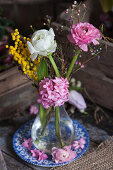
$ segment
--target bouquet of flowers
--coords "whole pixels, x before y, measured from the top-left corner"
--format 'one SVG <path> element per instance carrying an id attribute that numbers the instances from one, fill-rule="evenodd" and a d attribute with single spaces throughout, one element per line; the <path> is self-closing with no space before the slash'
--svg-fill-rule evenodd
<path id="1" fill-rule="evenodd" d="M 14 46 L 9 46 L 9 53 L 13 55 L 15 60 L 21 67 L 21 69 L 26 76 L 33 81 L 33 86 L 35 86 L 38 92 L 38 97 L 37 101 L 39 104 L 39 109 L 40 107 L 39 113 L 41 125 L 41 135 L 42 137 L 47 125 L 51 118 L 52 110 L 53 108 L 55 111 L 55 129 L 56 135 L 59 140 L 61 147 L 60 149 L 53 147 L 52 152 L 53 159 L 56 163 L 68 161 L 73 160 L 76 156 L 76 151 L 71 150 L 71 146 L 65 146 L 65 144 L 62 140 L 61 129 L 59 108 L 66 102 L 70 99 L 71 104 L 74 101 L 73 92 L 70 96 L 69 87 L 70 81 L 73 70 L 77 71 L 84 68 L 84 63 L 79 63 L 78 60 L 81 52 L 90 52 L 92 59 L 99 54 L 101 50 L 98 42 L 102 39 L 102 35 L 99 30 L 89 23 L 85 22 L 80 22 L 80 13 L 79 6 L 75 1 L 70 10 L 72 14 L 71 17 L 71 22 L 72 24 L 70 32 L 67 36 L 68 41 L 73 44 L 74 50 L 74 54 L 68 68 L 63 57 L 59 56 L 60 58 L 61 66 L 57 64 L 57 55 L 58 45 L 55 39 L 55 34 L 53 28 L 48 29 L 50 30 L 43 29 L 35 31 L 30 38 L 22 37 L 19 34 L 18 28 L 14 30 L 16 31 L 10 35 L 12 35 L 12 39 L 15 43 Z M 31 152 L 33 156 L 38 158 L 38 160 L 43 159 L 47 159 L 47 155 L 40 151 L 32 150 Z M 80 147 L 83 148 L 85 143 L 85 139 L 80 139 L 80 141 L 74 141 L 72 146 L 76 149 Z M 30 144 L 29 140 L 23 142 L 23 146 L 27 147 L 29 149 Z M 73 25 L 73 20 L 78 17 L 78 23 Z M 83 7 L 86 11 L 86 7 L 83 3 Z M 81 100 L 78 95 L 78 100 Z M 66 9 L 66 14 L 68 11 Z M 96 51 L 94 48 L 95 45 Z"/>

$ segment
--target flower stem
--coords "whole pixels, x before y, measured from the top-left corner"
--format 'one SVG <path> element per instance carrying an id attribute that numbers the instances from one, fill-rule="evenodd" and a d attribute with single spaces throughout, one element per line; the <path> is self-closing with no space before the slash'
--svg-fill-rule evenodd
<path id="1" fill-rule="evenodd" d="M 46 115 L 46 110 L 40 103 L 40 115 L 41 127 L 43 130 L 43 126 Z"/>
<path id="2" fill-rule="evenodd" d="M 44 120 L 42 129 L 41 133 L 42 137 L 45 130 L 47 125 L 50 120 L 52 112 L 51 111 L 52 107 L 51 107 L 47 110 L 46 115 L 46 116 Z"/>
<path id="3" fill-rule="evenodd" d="M 64 144 L 61 138 L 61 131 L 60 118 L 59 107 L 57 105 L 56 109 L 55 120 L 55 124 L 56 136 L 58 137 L 61 147 L 64 147 Z"/>
<path id="4" fill-rule="evenodd" d="M 58 69 L 54 60 L 52 56 L 50 54 L 48 57 L 55 71 L 57 77 L 61 77 L 60 76 Z"/>
<path id="5" fill-rule="evenodd" d="M 71 73 L 74 66 L 76 59 L 77 61 L 78 56 L 80 53 L 80 52 L 79 50 L 75 56 L 74 56 L 72 60 L 69 68 L 67 72 L 66 78 L 69 80 L 69 77 Z"/>

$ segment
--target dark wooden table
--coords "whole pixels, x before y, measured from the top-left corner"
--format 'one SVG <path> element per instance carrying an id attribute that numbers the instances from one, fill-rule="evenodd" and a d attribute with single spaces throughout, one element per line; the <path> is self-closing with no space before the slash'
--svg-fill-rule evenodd
<path id="1" fill-rule="evenodd" d="M 15 132 L 20 126 L 29 120 L 33 118 L 33 116 L 29 115 L 28 111 L 23 112 L 25 113 L 16 113 L 14 117 L 10 117 L 9 119 L 1 120 L 0 121 L 0 151 L 1 149 L 0 156 L 0 170 L 6 170 L 5 166 L 6 168 L 7 166 L 7 170 L 43 170 L 41 169 L 46 170 L 51 169 L 49 168 L 38 167 L 27 163 L 18 157 L 14 151 L 12 145 L 12 139 Z M 77 113 L 71 115 L 71 117 L 77 120 L 83 124 L 85 124 L 84 125 L 89 133 L 90 137 L 90 145 L 88 151 L 84 154 L 87 154 L 97 147 L 100 143 L 110 137 L 113 133 L 112 129 L 109 127 L 113 125 L 113 114 L 109 115 L 111 116 L 111 120 L 107 121 L 108 126 L 105 125 L 105 126 L 102 125 L 103 121 L 101 124 L 102 126 L 101 128 L 100 124 L 97 126 L 93 117 L 93 111 L 91 114 L 85 115 L 82 114 L 78 112 L 75 112 Z M 3 165 L 3 162 L 5 162 L 5 165 Z"/>

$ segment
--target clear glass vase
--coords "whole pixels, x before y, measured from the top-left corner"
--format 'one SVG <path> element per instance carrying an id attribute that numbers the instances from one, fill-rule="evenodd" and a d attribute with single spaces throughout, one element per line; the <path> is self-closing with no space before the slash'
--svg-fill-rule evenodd
<path id="1" fill-rule="evenodd" d="M 56 135 L 55 128 L 55 112 L 53 109 L 50 120 L 47 125 L 44 131 L 43 135 L 41 134 L 42 130 L 41 125 L 39 113 L 35 120 L 32 126 L 31 134 L 32 140 L 37 149 L 41 150 L 45 149 L 46 153 L 50 153 L 52 148 L 54 147 L 61 148 L 61 146 L 59 140 Z M 71 119 L 65 109 L 64 105 L 63 105 L 59 107 L 60 117 L 61 134 L 61 138 L 62 142 L 66 145 L 71 145 L 73 142 L 75 138 L 75 135 L 73 123 L 72 119 Z"/>

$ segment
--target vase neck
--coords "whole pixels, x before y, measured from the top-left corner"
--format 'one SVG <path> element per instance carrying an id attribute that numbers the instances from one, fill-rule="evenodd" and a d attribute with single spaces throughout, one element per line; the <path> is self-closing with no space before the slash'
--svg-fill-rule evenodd
<path id="1" fill-rule="evenodd" d="M 65 106 L 63 105 L 59 107 L 60 115 L 60 116 L 65 118 L 70 119 L 70 118 L 66 110 L 65 111 Z"/>

